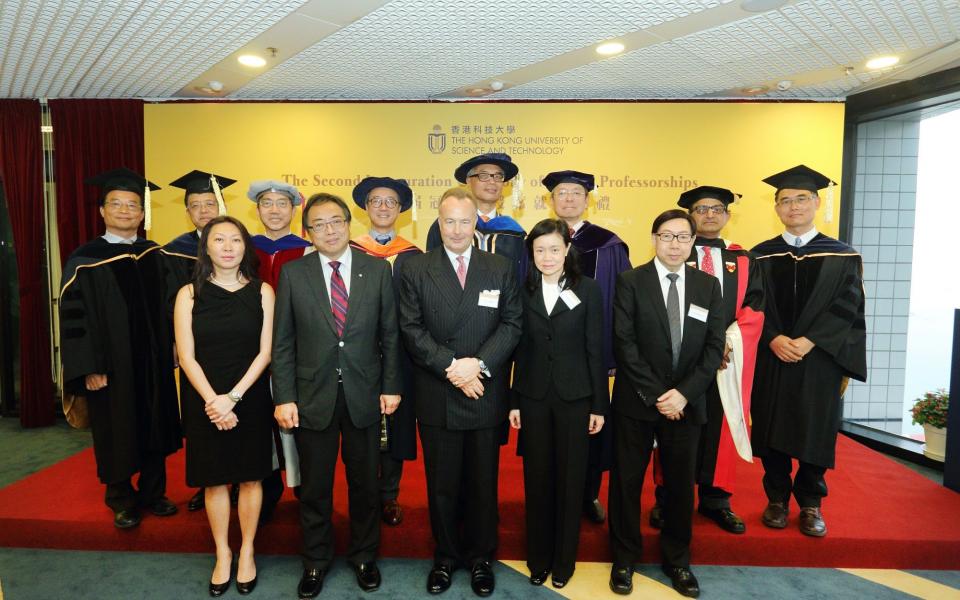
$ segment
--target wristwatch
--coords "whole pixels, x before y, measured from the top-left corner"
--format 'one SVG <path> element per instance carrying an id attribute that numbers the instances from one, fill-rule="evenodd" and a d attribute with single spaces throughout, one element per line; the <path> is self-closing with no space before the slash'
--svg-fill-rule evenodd
<path id="1" fill-rule="evenodd" d="M 478 359 L 478 365 L 480 369 L 481 372 L 485 375 L 489 377 L 490 376 L 490 372 L 485 363 L 482 359 Z"/>
<path id="2" fill-rule="evenodd" d="M 234 403 L 238 403 L 242 399 L 242 395 L 236 391 L 232 390 L 227 394 L 228 398 L 234 402 Z"/>

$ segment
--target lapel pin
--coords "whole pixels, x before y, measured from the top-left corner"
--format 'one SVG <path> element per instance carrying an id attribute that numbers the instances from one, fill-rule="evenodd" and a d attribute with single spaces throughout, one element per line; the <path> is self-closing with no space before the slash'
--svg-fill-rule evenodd
<path id="1" fill-rule="evenodd" d="M 736 263 L 734 262 L 729 262 L 729 261 L 725 263 L 727 271 L 731 273 L 735 272 L 736 268 Z"/>

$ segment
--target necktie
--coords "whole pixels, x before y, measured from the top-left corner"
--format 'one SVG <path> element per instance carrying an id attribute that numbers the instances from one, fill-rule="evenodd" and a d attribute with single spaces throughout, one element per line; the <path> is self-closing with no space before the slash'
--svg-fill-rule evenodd
<path id="1" fill-rule="evenodd" d="M 457 257 L 457 266 L 456 273 L 461 286 L 461 288 L 465 288 L 467 270 L 465 260 L 462 255 Z"/>
<path id="2" fill-rule="evenodd" d="M 667 311 L 672 347 L 672 357 L 673 369 L 677 368 L 680 353 L 681 341 L 681 316 L 679 296 L 678 290 L 676 282 L 679 277 L 678 273 L 670 273 L 666 275 L 670 282 L 667 297 Z"/>
<path id="3" fill-rule="evenodd" d="M 339 261 L 330 261 L 330 265 L 333 270 L 330 283 L 331 308 L 338 337 L 342 337 L 348 305 L 348 296 L 344 281 L 339 271 L 341 264 Z"/>
<path id="4" fill-rule="evenodd" d="M 489 222 L 490 221 L 490 217 L 487 215 L 482 215 L 481 218 L 481 220 L 485 223 Z"/>
<path id="5" fill-rule="evenodd" d="M 572 238 L 575 236 L 576 232 L 573 228 L 568 228 L 569 237 Z"/>
<path id="6" fill-rule="evenodd" d="M 703 258 L 701 262 L 700 270 L 711 275 L 716 275 L 715 271 L 711 246 L 705 246 L 703 249 Z"/>
<path id="7" fill-rule="evenodd" d="M 375 239 L 380 245 L 386 245 L 390 243 L 391 239 L 389 235 L 379 235 L 375 237 Z"/>
<path id="8" fill-rule="evenodd" d="M 799 237 L 797 237 L 795 242 L 795 246 L 798 248 L 802 246 L 802 239 Z"/>

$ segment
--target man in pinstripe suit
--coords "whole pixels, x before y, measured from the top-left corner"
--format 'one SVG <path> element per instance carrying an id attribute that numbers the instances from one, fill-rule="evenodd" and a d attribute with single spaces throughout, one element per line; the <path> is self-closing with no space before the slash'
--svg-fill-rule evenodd
<path id="1" fill-rule="evenodd" d="M 471 586 L 478 596 L 489 596 L 495 588 L 491 563 L 497 544 L 497 484 L 500 432 L 508 411 L 507 385 L 510 373 L 510 356 L 520 337 L 522 306 L 512 261 L 472 247 L 476 219 L 476 201 L 467 189 L 453 188 L 441 197 L 438 219 L 443 245 L 423 255 L 412 257 L 403 268 L 399 293 L 401 329 L 413 362 L 416 410 L 424 453 L 431 524 L 436 545 L 435 562 L 427 583 L 427 591 L 437 595 L 450 587 L 452 571 L 460 565 L 471 569 Z"/>

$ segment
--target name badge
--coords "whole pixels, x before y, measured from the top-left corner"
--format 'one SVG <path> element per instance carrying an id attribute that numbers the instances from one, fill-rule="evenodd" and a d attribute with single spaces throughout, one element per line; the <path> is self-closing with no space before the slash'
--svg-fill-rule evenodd
<path id="1" fill-rule="evenodd" d="M 688 316 L 692 318 L 702 322 L 706 322 L 708 317 L 709 311 L 697 305 L 691 303 L 690 308 L 689 306 Z"/>
<path id="2" fill-rule="evenodd" d="M 562 292 L 559 297 L 566 305 L 570 309 L 574 308 L 581 303 L 581 302 L 575 293 L 572 290 L 568 289 Z"/>
<path id="3" fill-rule="evenodd" d="M 484 307 L 497 308 L 499 302 L 500 290 L 482 290 L 479 295 L 478 305 Z"/>

